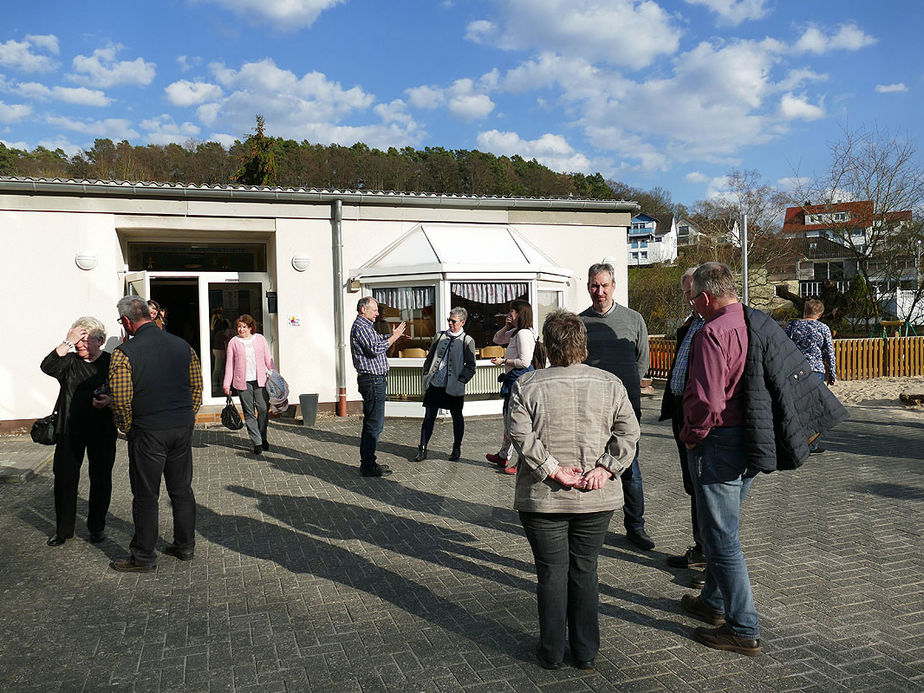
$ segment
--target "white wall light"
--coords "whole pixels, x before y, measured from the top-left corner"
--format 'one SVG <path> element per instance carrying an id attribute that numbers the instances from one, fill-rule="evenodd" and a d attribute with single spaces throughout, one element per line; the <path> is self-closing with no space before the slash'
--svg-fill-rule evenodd
<path id="1" fill-rule="evenodd" d="M 93 270 L 98 264 L 98 256 L 96 252 L 91 250 L 81 250 L 76 253 L 75 258 L 75 262 L 78 267 L 83 270 Z"/>
<path id="2" fill-rule="evenodd" d="M 302 272 L 308 269 L 311 261 L 309 255 L 302 253 L 294 254 L 291 260 L 292 267 L 297 271 Z"/>

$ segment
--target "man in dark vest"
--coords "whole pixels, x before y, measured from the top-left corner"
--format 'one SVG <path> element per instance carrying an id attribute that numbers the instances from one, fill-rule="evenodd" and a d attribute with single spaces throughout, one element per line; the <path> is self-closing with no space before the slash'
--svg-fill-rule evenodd
<path id="1" fill-rule="evenodd" d="M 593 264 L 588 271 L 588 291 L 592 300 L 592 306 L 580 314 L 587 330 L 587 364 L 607 371 L 619 377 L 624 386 L 637 418 L 641 419 L 641 381 L 649 367 L 649 343 L 646 323 L 639 313 L 613 301 L 615 287 L 614 268 L 607 263 Z M 627 539 L 641 550 L 652 550 L 655 545 L 644 528 L 644 504 L 642 480 L 636 447 L 635 457 L 630 467 L 623 472 L 620 478 L 624 497 L 624 523 Z"/>
<path id="2" fill-rule="evenodd" d="M 130 557 L 114 561 L 110 567 L 121 572 L 149 572 L 154 570 L 156 561 L 154 548 L 158 533 L 158 500 L 162 475 L 172 504 L 175 540 L 164 548 L 164 552 L 181 560 L 193 559 L 196 506 L 192 487 L 192 435 L 196 413 L 201 405 L 203 384 L 199 359 L 187 342 L 157 327 L 151 320 L 147 304 L 142 298 L 130 296 L 120 300 L 117 305 L 121 323 L 132 339 L 116 347 L 111 358 L 109 374 L 113 413 L 117 426 L 127 434 L 130 482 L 133 495 L 132 508 L 135 532 L 130 544 Z"/>

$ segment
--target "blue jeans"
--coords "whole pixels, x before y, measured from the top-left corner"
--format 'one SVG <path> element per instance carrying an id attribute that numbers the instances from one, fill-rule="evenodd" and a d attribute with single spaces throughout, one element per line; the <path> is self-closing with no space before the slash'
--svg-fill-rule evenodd
<path id="1" fill-rule="evenodd" d="M 742 429 L 738 427 L 720 428 L 712 429 L 707 437 L 694 449 L 688 452 L 689 471 L 695 488 L 699 526 L 708 567 L 701 599 L 713 610 L 724 613 L 727 624 L 737 635 L 747 638 L 759 638 L 758 616 L 755 607 L 748 573 L 738 535 L 741 504 L 746 496 L 755 473 L 747 469 Z"/>
<path id="2" fill-rule="evenodd" d="M 566 635 L 574 660 L 587 661 L 594 659 L 599 648 L 599 632 L 598 615 L 599 609 L 597 563 L 613 511 L 563 514 L 520 512 L 520 519 L 533 552 L 538 577 L 537 592 L 540 634 L 538 651 L 544 660 L 555 663 L 562 662 L 565 653 Z"/>
<path id="3" fill-rule="evenodd" d="M 620 476 L 624 498 L 624 525 L 627 531 L 638 531 L 644 529 L 644 502 L 641 471 L 639 464 L 639 448 L 637 444 L 635 456 L 632 463 Z"/>
<path id="4" fill-rule="evenodd" d="M 359 392 L 363 400 L 363 420 L 360 443 L 360 469 L 370 469 L 376 466 L 376 448 L 378 439 L 384 427 L 386 391 L 386 376 L 360 373 L 357 379 Z"/>

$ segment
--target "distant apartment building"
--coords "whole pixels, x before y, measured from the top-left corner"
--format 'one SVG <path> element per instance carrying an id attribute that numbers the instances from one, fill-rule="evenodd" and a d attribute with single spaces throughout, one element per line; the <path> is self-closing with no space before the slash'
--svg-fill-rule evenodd
<path id="1" fill-rule="evenodd" d="M 656 218 L 643 214 L 639 214 L 632 218 L 631 226 L 627 235 L 628 251 L 628 266 L 641 266 L 662 263 L 672 263 L 677 259 L 678 237 L 678 230 L 673 216 L 669 224 L 661 224 Z"/>
<path id="2" fill-rule="evenodd" d="M 846 291 L 854 277 L 859 273 L 859 263 L 864 261 L 871 278 L 887 285 L 891 279 L 902 280 L 903 274 L 894 278 L 891 272 L 880 271 L 883 259 L 877 256 L 876 248 L 870 248 L 870 243 L 885 240 L 912 220 L 912 210 L 892 211 L 876 214 L 872 200 L 791 207 L 786 210 L 781 236 L 795 241 L 799 258 L 796 263 L 796 275 L 800 282 L 800 294 L 804 296 L 818 296 L 826 282 L 833 282 L 839 291 Z"/>

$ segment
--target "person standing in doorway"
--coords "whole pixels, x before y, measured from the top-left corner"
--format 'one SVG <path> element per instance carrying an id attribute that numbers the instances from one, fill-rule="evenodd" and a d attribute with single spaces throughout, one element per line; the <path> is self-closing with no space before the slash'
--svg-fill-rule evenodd
<path id="1" fill-rule="evenodd" d="M 350 332 L 351 355 L 357 374 L 358 389 L 363 400 L 363 421 L 360 442 L 360 474 L 366 477 L 379 477 L 391 474 L 389 466 L 377 464 L 376 451 L 378 439 L 384 427 L 386 380 L 388 368 L 387 351 L 397 341 L 403 337 L 407 323 L 401 322 L 392 329 L 390 336 L 378 333 L 374 328 L 374 323 L 379 314 L 378 302 L 368 295 L 357 302 L 357 315 Z"/>
<path id="2" fill-rule="evenodd" d="M 641 420 L 641 380 L 649 368 L 649 343 L 646 323 L 639 313 L 616 303 L 613 297 L 615 290 L 615 276 L 613 267 L 605 262 L 591 265 L 588 271 L 588 289 L 593 305 L 580 314 L 587 330 L 587 346 L 588 356 L 585 363 L 616 375 L 623 383 L 637 419 Z M 620 476 L 625 503 L 623 509 L 626 538 L 639 549 L 650 550 L 656 545 L 645 530 L 643 487 L 637 448 L 633 462 Z"/>
<path id="3" fill-rule="evenodd" d="M 180 560 L 188 560 L 194 557 L 196 505 L 192 487 L 192 436 L 196 413 L 201 405 L 203 384 L 199 358 L 186 341 L 156 327 L 144 299 L 128 296 L 118 302 L 119 319 L 131 339 L 117 346 L 110 359 L 109 378 L 115 424 L 127 434 L 134 531 L 128 559 L 112 561 L 111 567 L 118 572 L 149 572 L 155 570 L 156 558 L 154 549 L 158 534 L 158 501 L 162 476 L 172 505 L 175 540 L 164 548 L 164 552 Z"/>
<path id="4" fill-rule="evenodd" d="M 225 363 L 223 390 L 226 395 L 230 395 L 233 389 L 239 397 L 248 433 L 253 446 L 253 453 L 258 456 L 269 449 L 267 436 L 268 420 L 269 398 L 265 388 L 268 370 L 276 370 L 268 343 L 262 334 L 256 333 L 256 324 L 254 318 L 248 314 L 242 314 L 235 322 L 237 336 L 228 342 Z"/>

